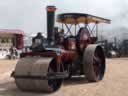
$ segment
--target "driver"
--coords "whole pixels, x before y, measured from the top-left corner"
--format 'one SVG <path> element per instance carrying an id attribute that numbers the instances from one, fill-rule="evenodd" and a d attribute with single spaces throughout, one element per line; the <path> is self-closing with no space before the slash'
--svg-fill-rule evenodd
<path id="1" fill-rule="evenodd" d="M 44 38 L 41 33 L 42 32 L 38 32 L 37 35 L 38 36 L 35 36 L 32 40 L 32 50 L 35 51 L 41 51 L 43 47 L 42 45 L 44 40 Z"/>
<path id="2" fill-rule="evenodd" d="M 55 33 L 56 44 L 59 45 L 63 45 L 64 41 L 64 29 L 61 29 L 61 30 Z"/>

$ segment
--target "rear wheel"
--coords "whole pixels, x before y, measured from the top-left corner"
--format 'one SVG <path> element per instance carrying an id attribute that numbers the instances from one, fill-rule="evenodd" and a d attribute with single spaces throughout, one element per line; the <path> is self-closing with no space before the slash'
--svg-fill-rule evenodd
<path id="1" fill-rule="evenodd" d="M 102 80 L 103 76 L 104 76 L 105 68 L 105 57 L 102 47 L 95 44 L 91 45 L 88 45 L 86 49 L 85 50 L 83 58 L 83 62 L 84 74 L 85 74 L 88 81 L 92 81 L 94 82 Z"/>

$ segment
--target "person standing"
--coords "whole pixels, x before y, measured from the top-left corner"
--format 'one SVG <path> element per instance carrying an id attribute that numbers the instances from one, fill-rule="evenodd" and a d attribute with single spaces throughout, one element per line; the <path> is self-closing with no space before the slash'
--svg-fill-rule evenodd
<path id="1" fill-rule="evenodd" d="M 10 59 L 16 59 L 18 55 L 18 54 L 17 50 L 15 46 L 11 46 L 9 50 L 10 52 Z"/>

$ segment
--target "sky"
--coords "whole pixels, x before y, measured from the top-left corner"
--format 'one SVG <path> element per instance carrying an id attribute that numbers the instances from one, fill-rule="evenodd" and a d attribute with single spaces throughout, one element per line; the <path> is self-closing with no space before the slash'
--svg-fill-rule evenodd
<path id="1" fill-rule="evenodd" d="M 128 19 L 128 0 L 0 0 L 0 28 L 3 29 L 20 29 L 24 31 L 26 35 L 27 34 L 41 32 L 46 33 L 46 6 L 49 5 L 53 5 L 57 7 L 58 9 L 57 8 L 56 14 L 66 12 L 75 12 L 86 13 L 102 17 L 106 18 L 111 19 L 111 24 L 108 25 L 104 24 L 100 26 L 105 29 L 103 33 L 104 34 L 108 34 L 110 37 L 110 33 L 111 34 L 119 35 L 121 30 L 126 31 L 123 33 L 127 33 L 128 25 L 127 21 Z"/>

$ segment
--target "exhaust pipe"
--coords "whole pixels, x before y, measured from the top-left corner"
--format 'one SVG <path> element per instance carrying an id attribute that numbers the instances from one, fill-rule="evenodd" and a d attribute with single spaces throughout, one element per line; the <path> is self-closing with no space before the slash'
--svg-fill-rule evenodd
<path id="1" fill-rule="evenodd" d="M 55 40 L 54 27 L 55 13 L 56 7 L 54 6 L 47 6 L 47 35 L 48 45 L 53 45 Z"/>

